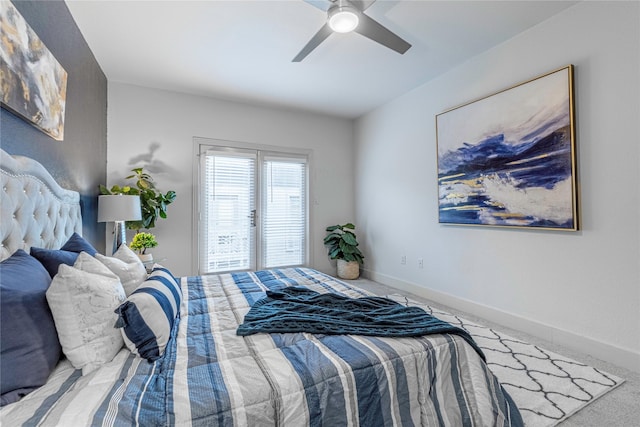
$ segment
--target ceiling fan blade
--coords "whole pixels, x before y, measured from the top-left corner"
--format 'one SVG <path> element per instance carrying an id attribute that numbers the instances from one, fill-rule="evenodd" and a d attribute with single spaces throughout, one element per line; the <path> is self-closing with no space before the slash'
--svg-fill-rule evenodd
<path id="1" fill-rule="evenodd" d="M 327 12 L 329 8 L 333 5 L 336 0 L 303 0 L 310 5 L 315 7 L 325 12 Z"/>
<path id="2" fill-rule="evenodd" d="M 365 14 L 361 13 L 359 16 L 360 21 L 358 26 L 354 31 L 391 49 L 403 55 L 411 46 L 410 44 Z"/>
<path id="3" fill-rule="evenodd" d="M 333 32 L 329 26 L 326 22 L 320 29 L 303 48 L 291 62 L 300 62 L 323 41 Z"/>
<path id="4" fill-rule="evenodd" d="M 348 0 L 348 2 L 352 4 L 354 7 L 362 12 L 369 8 L 376 0 Z"/>
<path id="5" fill-rule="evenodd" d="M 302 0 L 305 2 L 312 6 L 313 6 L 322 11 L 327 12 L 331 6 L 340 4 L 340 0 Z M 364 11 L 370 7 L 377 0 L 342 0 L 343 3 L 351 4 L 352 6 L 361 11 Z"/>

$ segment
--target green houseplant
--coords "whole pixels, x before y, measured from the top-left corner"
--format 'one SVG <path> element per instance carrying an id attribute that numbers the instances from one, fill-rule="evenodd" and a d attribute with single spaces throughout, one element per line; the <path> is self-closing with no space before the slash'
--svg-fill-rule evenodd
<path id="1" fill-rule="evenodd" d="M 135 186 L 124 186 L 114 185 L 110 189 L 103 185 L 99 186 L 100 193 L 104 195 L 115 195 L 119 194 L 128 195 L 139 195 L 141 204 L 142 221 L 127 221 L 126 225 L 128 229 L 136 230 L 137 233 L 142 229 L 149 229 L 154 228 L 158 218 L 167 218 L 167 206 L 175 200 L 176 196 L 175 191 L 170 190 L 164 194 L 155 188 L 153 178 L 141 168 L 132 169 L 133 174 L 126 177 L 125 179 L 135 179 Z"/>
<path id="2" fill-rule="evenodd" d="M 150 248 L 156 247 L 158 243 L 154 235 L 150 233 L 143 232 L 139 232 L 133 237 L 132 241 L 129 246 L 133 250 L 137 252 L 142 261 L 152 261 L 152 255 L 146 253 L 146 250 Z"/>
<path id="3" fill-rule="evenodd" d="M 359 277 L 359 266 L 363 264 L 364 256 L 359 249 L 355 233 L 355 225 L 351 223 L 341 225 L 335 225 L 325 228 L 328 234 L 324 239 L 324 243 L 327 248 L 330 259 L 337 260 L 338 276 L 345 279 L 355 279 Z"/>
<path id="4" fill-rule="evenodd" d="M 158 242 L 153 234 L 144 232 L 140 232 L 134 236 L 130 245 L 131 249 L 136 251 L 141 255 L 146 253 L 146 249 L 152 248 L 157 246 Z"/>

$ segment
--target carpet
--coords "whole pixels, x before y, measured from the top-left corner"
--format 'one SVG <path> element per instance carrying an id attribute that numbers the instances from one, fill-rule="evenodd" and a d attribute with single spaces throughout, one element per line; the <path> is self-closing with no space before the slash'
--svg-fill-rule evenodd
<path id="1" fill-rule="evenodd" d="M 394 294 L 385 296 L 404 305 L 417 305 L 439 319 L 461 327 L 471 334 L 473 338 L 486 355 L 487 364 L 513 399 L 520 410 L 526 426 L 537 427 L 547 427 L 556 425 L 598 398 L 622 384 L 624 380 L 618 377 L 503 333 L 467 320 L 461 317 L 409 299 L 401 295 Z"/>

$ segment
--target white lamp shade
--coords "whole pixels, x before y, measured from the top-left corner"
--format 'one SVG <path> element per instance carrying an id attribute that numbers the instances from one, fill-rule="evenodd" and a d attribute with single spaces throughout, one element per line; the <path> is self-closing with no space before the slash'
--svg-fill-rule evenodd
<path id="1" fill-rule="evenodd" d="M 142 220 L 141 211 L 140 197 L 136 195 L 100 195 L 98 201 L 98 222 L 127 221 Z"/>

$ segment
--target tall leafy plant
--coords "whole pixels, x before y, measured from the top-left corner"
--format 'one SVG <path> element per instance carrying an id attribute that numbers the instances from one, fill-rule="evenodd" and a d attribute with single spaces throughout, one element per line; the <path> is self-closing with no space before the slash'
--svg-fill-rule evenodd
<path id="1" fill-rule="evenodd" d="M 133 174 L 126 177 L 125 179 L 135 179 L 135 186 L 131 186 L 127 185 L 123 186 L 115 185 L 110 189 L 103 185 L 99 185 L 100 193 L 104 195 L 115 195 L 119 194 L 128 195 L 139 195 L 141 204 L 142 219 L 139 221 L 126 221 L 127 228 L 135 230 L 138 232 L 142 229 L 150 229 L 155 227 L 156 221 L 160 218 L 167 219 L 167 207 L 176 199 L 176 193 L 172 190 L 163 193 L 156 189 L 153 178 L 141 168 L 132 169 Z"/>
<path id="2" fill-rule="evenodd" d="M 326 230 L 328 233 L 324 239 L 324 243 L 327 248 L 330 259 L 341 259 L 345 261 L 356 261 L 360 264 L 363 264 L 364 256 L 359 249 L 355 233 L 355 225 L 351 223 L 348 223 L 343 225 L 335 225 L 327 227 Z"/>

